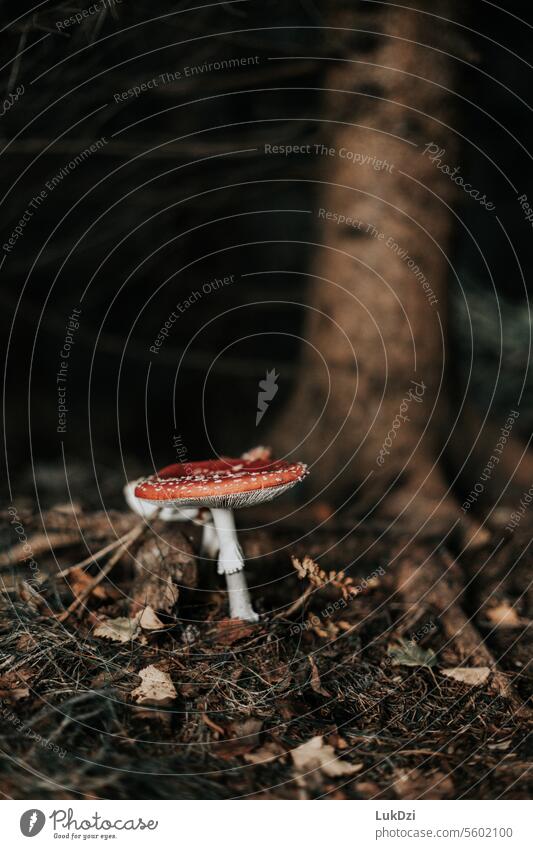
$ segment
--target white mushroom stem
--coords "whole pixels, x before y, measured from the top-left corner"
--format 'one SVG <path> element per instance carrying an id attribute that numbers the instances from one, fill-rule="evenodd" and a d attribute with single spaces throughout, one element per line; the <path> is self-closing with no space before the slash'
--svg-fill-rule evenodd
<path id="1" fill-rule="evenodd" d="M 219 542 L 217 533 L 212 522 L 204 519 L 200 552 L 201 556 L 213 560 L 217 558 L 219 551 Z"/>
<path id="2" fill-rule="evenodd" d="M 243 553 L 238 541 L 233 515 L 231 509 L 212 508 L 211 512 L 215 529 L 218 537 L 220 551 L 218 562 L 218 574 L 232 574 L 243 570 L 244 566 Z"/>
<path id="3" fill-rule="evenodd" d="M 241 547 L 239 546 L 232 510 L 212 507 L 211 511 L 220 549 L 218 564 L 218 574 L 225 574 L 228 593 L 230 612 L 230 617 L 254 622 L 258 621 L 258 616 L 253 609 L 244 573 L 244 561 Z"/>

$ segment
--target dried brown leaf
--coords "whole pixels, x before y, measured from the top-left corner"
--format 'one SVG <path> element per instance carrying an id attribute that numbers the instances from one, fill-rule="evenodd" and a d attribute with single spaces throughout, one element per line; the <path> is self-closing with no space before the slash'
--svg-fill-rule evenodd
<path id="1" fill-rule="evenodd" d="M 218 644 L 229 646 L 240 640 L 252 635 L 256 630 L 254 626 L 246 623 L 243 620 L 226 618 L 219 621 L 216 626 L 216 631 L 215 638 Z"/>
<path id="2" fill-rule="evenodd" d="M 501 603 L 486 610 L 486 615 L 489 621 L 498 628 L 506 628 L 519 627 L 521 623 L 520 618 L 515 608 L 510 605 L 506 602 L 501 602 Z"/>
<path id="3" fill-rule="evenodd" d="M 96 637 L 107 639 L 121 643 L 126 643 L 136 638 L 140 631 L 139 621 L 140 615 L 134 618 L 122 617 L 102 620 L 99 625 L 97 625 L 92 634 Z"/>
<path id="4" fill-rule="evenodd" d="M 353 775 L 362 769 L 363 763 L 354 764 L 341 760 L 335 753 L 333 746 L 325 744 L 322 736 L 316 736 L 291 751 L 291 755 L 295 770 L 300 775 L 318 770 L 328 777 L 337 777 Z"/>
<path id="5" fill-rule="evenodd" d="M 82 568 L 76 567 L 70 571 L 68 578 L 69 587 L 75 597 L 80 596 L 94 581 L 94 577 Z M 92 589 L 91 596 L 96 599 L 105 600 L 110 596 L 104 584 L 98 584 Z"/>
<path id="6" fill-rule="evenodd" d="M 311 668 L 311 678 L 310 682 L 312 690 L 317 693 L 325 697 L 331 697 L 331 694 L 321 685 L 321 681 L 317 665 L 313 657 L 309 654 L 308 658 Z"/>
<path id="7" fill-rule="evenodd" d="M 170 523 L 155 521 L 152 526 L 152 531 L 135 554 L 134 566 L 137 573 L 131 590 L 132 602 L 131 614 L 135 615 L 142 609 L 149 605 L 155 611 L 171 614 L 177 604 L 181 587 L 194 588 L 197 584 L 197 565 L 190 543 L 184 534 Z"/>
<path id="8" fill-rule="evenodd" d="M 440 670 L 442 674 L 459 682 L 472 686 L 481 686 L 487 681 L 490 675 L 491 671 L 489 667 L 453 667 L 455 668 L 443 669 Z"/>
<path id="9" fill-rule="evenodd" d="M 216 755 L 224 758 L 231 758 L 246 755 L 259 746 L 260 740 L 260 734 L 263 724 L 262 720 L 250 717 L 241 721 L 232 723 L 224 729 L 225 733 L 230 735 L 232 739 L 224 740 L 216 749 Z"/>
<path id="10" fill-rule="evenodd" d="M 406 800 L 415 800 L 421 798 L 428 800 L 436 800 L 453 796 L 454 788 L 453 781 L 449 775 L 440 771 L 434 771 L 428 774 L 416 768 L 411 770 L 403 769 L 395 769 L 394 774 L 393 788 L 398 798 Z"/>
<path id="11" fill-rule="evenodd" d="M 148 606 L 144 608 L 139 617 L 139 624 L 142 629 L 148 631 L 153 631 L 162 629 L 165 627 L 163 622 L 159 618 L 151 606 Z"/>
<path id="12" fill-rule="evenodd" d="M 131 695 L 138 705 L 145 705 L 164 706 L 173 702 L 177 695 L 177 693 L 169 674 L 160 670 L 155 665 L 150 665 L 137 672 L 142 681 L 141 685 L 132 691 Z"/>
<path id="13" fill-rule="evenodd" d="M 280 744 L 275 741 L 267 741 L 263 746 L 255 750 L 255 751 L 244 754 L 244 760 L 254 765 L 265 764 L 281 759 L 286 755 L 285 751 Z"/>

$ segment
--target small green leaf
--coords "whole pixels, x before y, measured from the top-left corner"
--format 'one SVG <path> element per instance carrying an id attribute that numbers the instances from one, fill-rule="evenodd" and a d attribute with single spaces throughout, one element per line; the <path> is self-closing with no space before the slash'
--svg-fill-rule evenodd
<path id="1" fill-rule="evenodd" d="M 419 666 L 430 668 L 435 665 L 437 659 L 435 653 L 430 649 L 423 649 L 417 643 L 402 638 L 398 641 L 399 645 L 389 647 L 388 654 L 391 659 L 392 665 Z"/>

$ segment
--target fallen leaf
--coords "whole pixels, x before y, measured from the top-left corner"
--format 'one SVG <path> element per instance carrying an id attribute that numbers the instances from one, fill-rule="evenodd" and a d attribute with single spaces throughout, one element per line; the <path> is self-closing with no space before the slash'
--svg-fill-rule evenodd
<path id="1" fill-rule="evenodd" d="M 267 741 L 262 747 L 255 750 L 255 751 L 244 754 L 244 760 L 255 765 L 265 764 L 280 759 L 286 755 L 285 750 L 275 741 Z"/>
<path id="2" fill-rule="evenodd" d="M 394 779 L 392 786 L 398 798 L 408 800 L 417 799 L 419 796 L 419 781 L 421 773 L 417 769 L 409 770 L 394 770 Z"/>
<path id="3" fill-rule="evenodd" d="M 328 777 L 336 777 L 353 775 L 362 769 L 363 764 L 354 764 L 341 760 L 335 753 L 333 746 L 325 744 L 322 736 L 315 736 L 305 743 L 292 750 L 291 755 L 296 772 L 300 774 L 319 770 Z"/>
<path id="4" fill-rule="evenodd" d="M 442 771 L 434 771 L 430 773 L 425 773 L 415 768 L 410 770 L 394 770 L 394 779 L 392 786 L 398 798 L 405 800 L 414 800 L 418 799 L 435 800 L 446 798 L 453 798 L 454 786 L 451 777 Z"/>
<path id="5" fill-rule="evenodd" d="M 457 681 L 473 686 L 480 686 L 486 682 L 490 675 L 491 671 L 489 667 L 479 667 L 475 668 L 461 667 L 453 667 L 455 668 L 443 669 L 440 670 L 442 674 Z"/>
<path id="6" fill-rule="evenodd" d="M 331 745 L 337 750 L 343 750 L 349 748 L 349 744 L 336 730 L 327 735 L 327 742 Z"/>
<path id="7" fill-rule="evenodd" d="M 520 626 L 521 622 L 520 618 L 515 608 L 510 605 L 506 602 L 503 602 L 486 610 L 486 615 L 489 621 L 494 625 L 501 628 L 512 627 L 516 627 Z"/>
<path id="8" fill-rule="evenodd" d="M 255 631 L 254 626 L 246 623 L 243 620 L 226 618 L 219 621 L 216 627 L 216 639 L 217 643 L 228 646 L 242 639 L 252 635 Z"/>
<path id="9" fill-rule="evenodd" d="M 139 623 L 139 615 L 134 618 L 120 617 L 113 619 L 106 619 L 101 621 L 93 631 L 93 635 L 100 638 L 109 639 L 116 642 L 125 643 L 134 639 L 138 635 L 140 630 Z"/>
<path id="10" fill-rule="evenodd" d="M 263 721 L 251 717 L 242 721 L 231 723 L 224 729 L 226 734 L 230 735 L 230 739 L 225 740 L 216 746 L 216 755 L 225 758 L 231 758 L 241 756 L 250 753 L 253 749 L 258 747 L 260 742 L 260 732 L 263 725 Z"/>
<path id="11" fill-rule="evenodd" d="M 131 614 L 135 615 L 148 605 L 154 610 L 169 614 L 173 612 L 180 594 L 180 587 L 195 587 L 197 583 L 197 565 L 190 543 L 181 531 L 173 526 L 178 523 L 166 523 L 158 520 L 151 525 L 156 536 L 150 533 L 135 554 L 134 563 L 136 574 L 131 590 L 132 603 Z"/>
<path id="12" fill-rule="evenodd" d="M 263 721 L 253 717 L 249 717 L 241 721 L 231 723 L 228 729 L 235 738 L 240 739 L 246 737 L 255 745 L 259 744 L 259 734 L 263 726 Z"/>
<path id="13" fill-rule="evenodd" d="M 137 672 L 142 682 L 140 686 L 132 691 L 131 695 L 138 705 L 147 705 L 164 706 L 169 704 L 176 698 L 177 693 L 169 674 L 158 669 L 152 664 Z"/>
<path id="14" fill-rule="evenodd" d="M 311 655 L 309 655 L 308 658 L 311 668 L 311 678 L 310 682 L 312 690 L 317 693 L 325 697 L 331 697 L 331 694 L 321 685 L 321 681 L 318 669 L 315 661 Z"/>
<path id="15" fill-rule="evenodd" d="M 155 630 L 159 630 L 165 627 L 163 622 L 159 618 L 151 606 L 148 606 L 144 608 L 139 617 L 139 624 L 142 629 L 150 631 Z"/>
<path id="16" fill-rule="evenodd" d="M 68 578 L 69 588 L 75 597 L 80 596 L 86 588 L 94 583 L 94 577 L 79 566 L 70 571 Z M 108 598 L 108 593 L 104 584 L 100 584 L 93 587 L 91 594 L 93 598 L 104 600 Z"/>
<path id="17" fill-rule="evenodd" d="M 388 654 L 391 659 L 392 665 L 419 666 L 430 668 L 436 664 L 436 654 L 430 649 L 424 649 L 411 640 L 400 639 L 398 646 L 389 647 Z"/>

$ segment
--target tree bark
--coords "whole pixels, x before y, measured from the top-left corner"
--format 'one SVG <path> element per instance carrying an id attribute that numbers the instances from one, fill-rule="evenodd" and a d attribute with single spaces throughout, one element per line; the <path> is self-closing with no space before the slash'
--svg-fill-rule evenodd
<path id="1" fill-rule="evenodd" d="M 378 18 L 383 35 L 374 54 L 360 61 L 357 54 L 341 61 L 333 61 L 325 80 L 325 117 L 334 131 L 327 144 L 332 153 L 322 155 L 321 195 L 317 210 L 321 225 L 307 304 L 301 372 L 290 404 L 276 427 L 273 443 L 313 464 L 308 486 L 336 503 L 355 497 L 364 503 L 379 500 L 392 480 L 429 473 L 437 448 L 433 433 L 443 378 L 446 289 L 452 217 L 448 205 L 453 200 L 454 184 L 423 151 L 429 142 L 445 150 L 445 161 L 453 168 L 457 149 L 453 97 L 457 67 L 451 45 L 453 26 L 437 19 L 431 29 L 423 11 L 391 7 Z M 446 0 L 432 4 L 432 14 L 454 17 L 455 5 Z M 339 15 L 335 25 L 349 24 Z M 339 216 L 351 221 L 339 224 Z"/>

